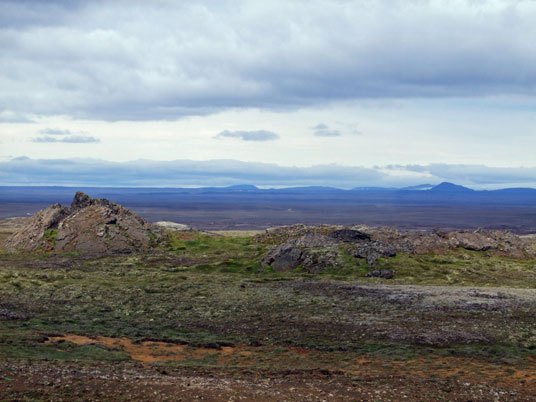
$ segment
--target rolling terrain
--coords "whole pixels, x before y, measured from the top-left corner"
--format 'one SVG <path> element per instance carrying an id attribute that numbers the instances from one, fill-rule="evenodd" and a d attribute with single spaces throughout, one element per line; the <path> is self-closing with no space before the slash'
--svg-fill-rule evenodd
<path id="1" fill-rule="evenodd" d="M 420 233 L 361 227 L 365 232 L 325 225 L 311 227 L 303 225 L 257 232 L 167 231 L 153 248 L 89 254 L 75 251 L 56 251 L 63 224 L 100 210 L 103 224 L 115 229 L 127 212 L 104 200 L 89 200 L 77 194 L 69 210 L 52 205 L 50 211 L 64 211 L 57 229 L 47 229 L 37 247 L 28 251 L 0 252 L 0 400 L 13 400 L 225 400 L 432 401 L 532 401 L 536 391 L 536 242 L 533 235 L 520 237 L 504 232 L 472 231 Z M 328 264 L 307 266 L 305 262 L 280 270 L 264 261 L 284 244 L 303 248 L 303 257 L 337 253 Z M 25 232 L 27 217 L 0 221 L 0 240 Z M 355 246 L 361 251 L 365 245 L 379 253 L 372 262 L 355 253 Z M 396 253 L 381 254 L 381 245 L 395 235 Z M 388 278 L 368 276 L 372 269 L 395 273 Z"/>

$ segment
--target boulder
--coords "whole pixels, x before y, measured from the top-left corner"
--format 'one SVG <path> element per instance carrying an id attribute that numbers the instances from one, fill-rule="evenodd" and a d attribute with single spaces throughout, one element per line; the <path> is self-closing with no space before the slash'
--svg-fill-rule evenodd
<path id="1" fill-rule="evenodd" d="M 262 266 L 265 267 L 269 266 L 276 272 L 288 271 L 297 268 L 301 264 L 302 258 L 302 250 L 296 246 L 294 242 L 288 242 L 276 246 L 270 250 L 268 252 L 263 258 L 261 262 Z"/>
<path id="2" fill-rule="evenodd" d="M 315 232 L 309 232 L 299 237 L 275 246 L 265 255 L 261 261 L 263 267 L 270 266 L 274 271 L 279 272 L 295 269 L 301 265 L 308 272 L 317 273 L 328 267 L 336 264 L 338 255 L 334 250 L 337 248 L 338 242 L 334 239 Z"/>
<path id="3" fill-rule="evenodd" d="M 42 251 L 59 253 L 78 252 L 89 254 L 123 253 L 147 249 L 153 245 L 161 236 L 161 231 L 128 209 L 105 199 L 93 199 L 81 192 L 77 192 L 70 207 L 64 207 L 58 204 L 53 205 L 35 214 L 22 229 L 18 231 L 6 240 L 5 247 L 7 251 Z"/>
<path id="4" fill-rule="evenodd" d="M 466 231 L 456 231 L 445 234 L 445 238 L 449 241 L 450 245 L 454 248 L 460 247 L 465 249 L 479 251 L 484 251 L 492 249 L 497 249 L 499 245 L 495 238 L 488 232 L 484 232 L 480 231 L 476 232 Z"/>
<path id="5" fill-rule="evenodd" d="M 367 241 L 371 240 L 371 236 L 368 234 L 358 230 L 350 229 L 344 228 L 346 229 L 340 229 L 334 230 L 328 234 L 329 236 L 339 241 L 346 242 L 350 242 Z"/>
<path id="6" fill-rule="evenodd" d="M 391 279 L 395 276 L 394 275 L 393 271 L 385 269 L 376 269 L 376 270 L 369 272 L 365 275 L 368 277 L 378 277 L 387 279 Z"/>

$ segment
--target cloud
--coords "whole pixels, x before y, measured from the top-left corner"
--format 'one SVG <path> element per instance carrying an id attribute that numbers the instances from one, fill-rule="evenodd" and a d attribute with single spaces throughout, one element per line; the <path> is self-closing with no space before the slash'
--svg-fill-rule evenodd
<path id="1" fill-rule="evenodd" d="M 66 115 L 73 118 L 115 120 L 144 120 L 175 119 L 188 115 L 202 115 L 230 108 L 259 108 L 286 110 L 343 100 L 368 99 L 511 96 L 534 97 L 536 85 L 536 60 L 532 42 L 526 38 L 536 38 L 536 3 L 532 1 L 439 1 L 381 0 L 362 2 L 307 0 L 287 2 L 253 2 L 242 0 L 231 2 L 132 2 L 105 0 L 97 2 L 35 1 L 3 0 L 0 16 L 0 88 L 0 110 L 9 110 L 18 119 L 28 116 Z"/>
<path id="2" fill-rule="evenodd" d="M 32 142 L 41 143 L 96 143 L 100 142 L 100 139 L 91 136 L 81 135 L 72 135 L 60 138 L 48 136 L 36 137 L 31 139 Z M 55 134 L 58 135 L 66 135 L 64 134 Z"/>
<path id="3" fill-rule="evenodd" d="M 380 182 L 385 175 L 373 169 L 361 167 L 346 167 L 334 165 L 313 166 L 308 168 L 279 166 L 274 164 L 225 160 L 194 161 L 190 160 L 162 161 L 140 160 L 120 163 L 94 159 L 31 159 L 24 156 L 0 163 L 0 184 L 7 185 L 77 185 L 100 186 L 222 186 L 247 183 L 263 186 L 283 186 L 326 185 L 350 188 L 358 184 L 371 184 Z"/>
<path id="4" fill-rule="evenodd" d="M 469 185 L 500 185 L 505 184 L 512 185 L 521 185 L 525 184 L 534 186 L 536 182 L 536 167 L 492 167 L 481 165 L 443 164 L 431 164 L 427 165 L 417 165 L 397 166 L 400 168 L 410 171 L 428 174 L 446 181 L 452 181 Z"/>
<path id="5" fill-rule="evenodd" d="M 240 139 L 244 141 L 259 141 L 257 142 L 271 141 L 279 139 L 280 137 L 279 135 L 270 131 L 263 130 L 253 131 L 230 131 L 226 130 L 219 133 L 216 137 L 219 138 L 233 138 Z"/>
<path id="6" fill-rule="evenodd" d="M 71 143 L 75 144 L 86 143 L 97 143 L 101 141 L 98 138 L 91 136 L 84 132 L 74 133 L 68 129 L 48 128 L 43 129 L 38 131 L 43 136 L 31 138 L 31 141 L 37 143 Z"/>
<path id="7" fill-rule="evenodd" d="M 30 118 L 23 112 L 19 111 L 7 110 L 3 110 L 1 111 L 0 112 L 0 123 L 32 123 L 35 121 Z M 1 96 L 0 94 L 0 98 L 1 100 Z"/>
<path id="8" fill-rule="evenodd" d="M 69 130 L 64 130 L 52 128 L 46 128 L 41 130 L 40 129 L 39 133 L 45 135 L 69 135 L 74 134 Z"/>
<path id="9" fill-rule="evenodd" d="M 336 137 L 341 136 L 341 134 L 339 130 L 330 130 L 328 126 L 322 123 L 321 123 L 313 127 L 313 132 L 315 136 L 322 137 Z"/>
<path id="10" fill-rule="evenodd" d="M 367 186 L 401 187 L 426 183 L 437 184 L 443 181 L 449 181 L 475 188 L 536 187 L 536 167 L 503 168 L 472 165 L 432 165 L 390 166 L 369 168 L 356 166 L 322 165 L 307 167 L 291 167 L 272 164 L 231 160 L 214 160 L 200 161 L 186 160 L 164 161 L 140 160 L 121 163 L 95 159 L 33 159 L 26 157 L 18 157 L 5 161 L 0 161 L 0 185 L 61 185 L 170 187 L 193 186 L 223 186 L 246 183 L 261 186 L 302 186 L 309 185 L 348 188 Z"/>

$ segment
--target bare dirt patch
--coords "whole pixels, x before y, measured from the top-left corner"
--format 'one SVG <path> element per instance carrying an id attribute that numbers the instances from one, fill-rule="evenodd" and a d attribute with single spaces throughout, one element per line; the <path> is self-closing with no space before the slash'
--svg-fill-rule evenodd
<path id="1" fill-rule="evenodd" d="M 274 369 L 280 372 L 289 367 L 293 367 L 300 371 L 318 370 L 327 373 L 352 376 L 381 378 L 395 375 L 407 378 L 417 377 L 423 382 L 434 378 L 444 380 L 452 379 L 474 383 L 485 383 L 496 384 L 506 389 L 512 389 L 522 393 L 536 394 L 536 362 L 531 356 L 515 366 L 483 359 L 432 355 L 405 360 L 360 356 L 347 361 L 342 353 L 317 351 L 294 347 L 250 347 L 243 345 L 234 347 L 210 348 L 192 347 L 163 342 L 146 341 L 135 343 L 126 338 L 113 338 L 101 336 L 91 337 L 67 334 L 49 338 L 45 343 L 71 342 L 77 345 L 100 344 L 113 349 L 119 349 L 125 352 L 134 360 L 145 364 L 176 361 L 180 362 L 200 360 L 210 356 L 215 356 L 211 368 L 226 368 L 233 367 L 237 369 L 252 368 L 260 366 Z"/>

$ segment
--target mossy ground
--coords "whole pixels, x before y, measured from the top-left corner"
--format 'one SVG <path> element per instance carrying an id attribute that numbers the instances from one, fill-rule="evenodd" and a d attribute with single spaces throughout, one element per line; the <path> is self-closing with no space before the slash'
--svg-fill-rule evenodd
<path id="1" fill-rule="evenodd" d="M 260 259 L 271 245 L 255 242 L 251 236 L 225 236 L 183 232 L 172 234 L 162 248 L 151 253 L 100 257 L 6 254 L 0 255 L 0 322 L 0 357 L 7 359 L 23 358 L 77 361 L 125 361 L 131 359 L 124 351 L 99 345 L 44 344 L 46 337 L 65 334 L 127 338 L 134 342 L 152 340 L 205 348 L 235 346 L 257 348 L 253 368 L 268 370 L 311 369 L 345 367 L 345 362 L 365 356 L 391 361 L 453 356 L 480 359 L 494 363 L 519 365 L 536 356 L 536 304 L 515 296 L 515 290 L 502 297 L 499 293 L 488 305 L 480 295 L 476 303 L 438 302 L 426 304 L 427 292 L 447 292 L 450 285 L 494 287 L 517 288 L 526 293 L 536 288 L 536 261 L 490 257 L 484 252 L 457 251 L 446 255 L 399 256 L 379 261 L 378 267 L 396 270 L 395 280 L 367 278 L 365 261 L 354 259 L 343 247 L 344 264 L 340 267 L 315 276 L 298 270 L 278 274 L 261 268 Z M 201 358 L 159 364 L 199 367 L 219 367 L 217 355 L 206 354 Z M 301 348 L 315 359 L 284 358 L 289 348 Z M 419 291 L 405 290 L 405 285 L 443 285 L 446 290 L 423 287 Z M 244 360 L 236 359 L 236 367 L 242 367 Z"/>

